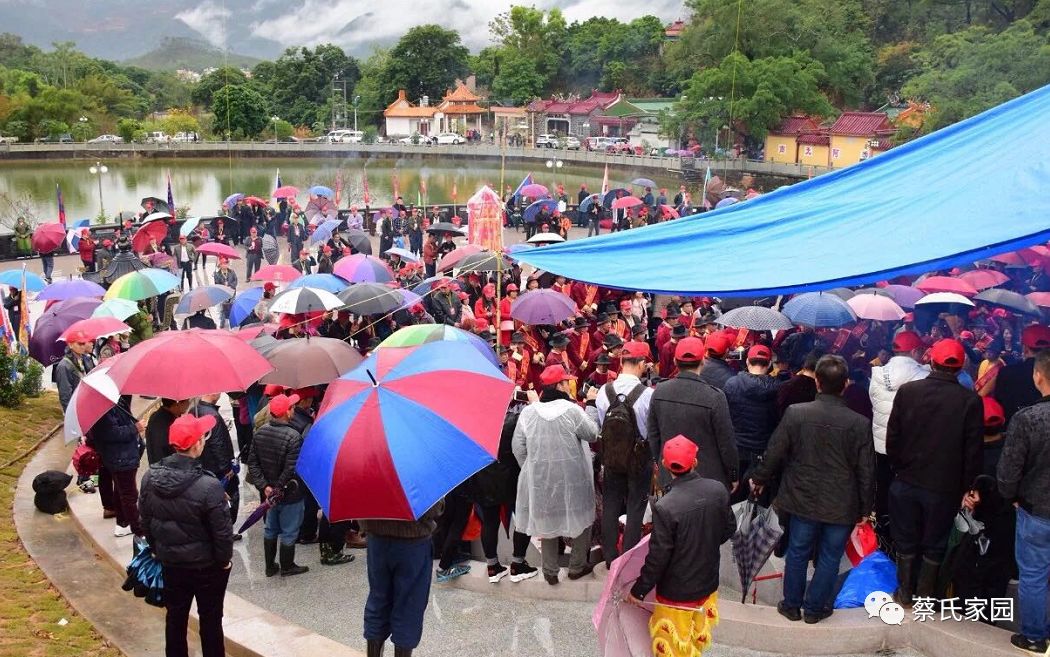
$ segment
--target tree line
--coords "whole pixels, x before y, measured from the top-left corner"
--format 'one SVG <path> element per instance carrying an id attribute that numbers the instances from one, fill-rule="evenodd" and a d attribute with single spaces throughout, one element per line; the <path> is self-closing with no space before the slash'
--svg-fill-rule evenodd
<path id="1" fill-rule="evenodd" d="M 798 112 L 831 119 L 842 109 L 874 109 L 890 99 L 913 99 L 931 106 L 920 132 L 939 128 L 1050 82 L 1050 0 L 687 0 L 688 19 L 679 39 L 668 39 L 662 20 L 650 15 L 630 21 L 599 17 L 569 23 L 560 11 L 515 6 L 489 23 L 492 44 L 472 55 L 455 32 L 434 24 L 412 27 L 391 48 L 378 48 L 360 60 L 332 44 L 286 49 L 276 60 L 259 62 L 248 72 L 221 66 L 191 84 L 173 75 L 89 57 L 65 41 L 47 51 L 24 43 L 16 34 L 0 34 L 0 134 L 27 140 L 69 132 L 78 140 L 106 132 L 137 140 L 150 132 L 194 131 L 210 136 L 239 139 L 324 133 L 337 115 L 348 123 L 356 107 L 360 127 L 373 135 L 381 124 L 383 110 L 404 88 L 412 100 L 427 96 L 437 103 L 457 79 L 474 73 L 481 92 L 491 102 L 520 105 L 534 98 L 618 89 L 630 97 L 675 97 L 679 101 L 660 118 L 665 132 L 709 141 L 714 131 L 723 127 L 757 143 L 786 116 Z"/>

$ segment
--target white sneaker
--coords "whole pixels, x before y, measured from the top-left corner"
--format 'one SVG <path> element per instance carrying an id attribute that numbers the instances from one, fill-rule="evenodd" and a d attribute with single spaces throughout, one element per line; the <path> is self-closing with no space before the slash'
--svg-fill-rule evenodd
<path id="1" fill-rule="evenodd" d="M 114 537 L 122 537 L 127 536 L 132 534 L 131 526 L 123 527 L 116 525 L 113 533 Z"/>

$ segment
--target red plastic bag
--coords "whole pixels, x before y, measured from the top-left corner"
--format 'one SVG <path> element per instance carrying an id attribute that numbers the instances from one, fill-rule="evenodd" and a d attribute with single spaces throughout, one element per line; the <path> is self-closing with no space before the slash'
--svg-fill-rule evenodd
<path id="1" fill-rule="evenodd" d="M 846 556 L 855 567 L 866 557 L 877 549 L 877 538 L 871 523 L 865 522 L 855 526 L 846 547 Z"/>
<path id="2" fill-rule="evenodd" d="M 97 474 L 101 464 L 101 459 L 98 453 L 91 447 L 81 442 L 75 450 L 72 457 L 72 463 L 75 470 L 81 477 L 88 477 Z"/>
<path id="3" fill-rule="evenodd" d="M 482 524 L 475 510 L 472 508 L 466 525 L 461 535 L 461 540 L 466 541 L 473 541 L 481 538 Z"/>

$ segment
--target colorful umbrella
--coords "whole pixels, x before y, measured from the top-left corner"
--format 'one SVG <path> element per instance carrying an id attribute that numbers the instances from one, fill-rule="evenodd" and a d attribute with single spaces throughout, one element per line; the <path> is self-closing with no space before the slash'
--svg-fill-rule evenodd
<path id="1" fill-rule="evenodd" d="M 382 283 L 394 281 L 394 274 L 383 261 L 373 256 L 361 254 L 356 254 L 351 256 L 340 258 L 334 267 L 334 274 L 352 283 L 363 282 L 375 282 Z"/>
<path id="2" fill-rule="evenodd" d="M 159 246 L 167 235 L 167 225 L 163 222 L 152 222 L 144 225 L 136 231 L 132 238 L 132 248 L 137 253 L 143 253 L 150 245 L 151 240 L 156 240 Z"/>
<path id="3" fill-rule="evenodd" d="M 401 328 L 380 343 L 380 347 L 410 347 L 439 341 L 452 342 L 467 342 L 492 363 L 497 366 L 499 362 L 492 348 L 485 340 L 474 334 L 454 327 L 442 324 L 418 324 Z"/>
<path id="4" fill-rule="evenodd" d="M 274 347 L 266 351 L 265 357 L 275 369 L 260 379 L 261 384 L 275 384 L 297 389 L 315 385 L 327 385 L 362 362 L 363 358 L 359 351 L 343 340 L 321 337 L 280 339 Z"/>
<path id="5" fill-rule="evenodd" d="M 87 433 L 102 416 L 117 404 L 121 393 L 108 374 L 110 367 L 118 361 L 122 355 L 118 354 L 97 366 L 82 378 L 72 393 L 64 414 L 64 438 L 66 445 L 76 441 Z"/>
<path id="6" fill-rule="evenodd" d="M 548 232 L 542 232 L 534 235 L 527 240 L 527 243 L 532 244 L 547 244 L 564 242 L 565 238 L 556 233 Z"/>
<path id="7" fill-rule="evenodd" d="M 389 248 L 385 253 L 388 255 L 397 255 L 404 261 L 415 263 L 420 262 L 420 258 L 410 250 L 398 247 Z"/>
<path id="8" fill-rule="evenodd" d="M 405 301 L 402 291 L 383 284 L 373 283 L 358 283 L 346 288 L 338 294 L 339 299 L 346 305 L 346 310 L 357 315 L 367 315 L 387 313 L 398 309 Z"/>
<path id="9" fill-rule="evenodd" d="M 518 194 L 522 197 L 537 199 L 547 196 L 549 192 L 546 186 L 536 183 L 531 183 L 533 184 L 526 185 L 520 188 Z"/>
<path id="10" fill-rule="evenodd" d="M 90 297 L 100 298 L 105 295 L 106 289 L 99 285 L 90 281 L 79 279 L 60 281 L 47 286 L 37 297 L 38 300 L 63 300 L 75 297 Z"/>
<path id="11" fill-rule="evenodd" d="M 793 298 L 783 306 L 782 311 L 793 323 L 813 327 L 838 327 L 856 320 L 856 316 L 851 307 L 837 296 L 820 292 L 810 292 L 801 294 Z"/>
<path id="12" fill-rule="evenodd" d="M 987 289 L 973 297 L 973 301 L 979 301 L 1004 308 L 1012 311 L 1039 317 L 1043 315 L 1037 304 L 1019 293 L 1004 289 L 993 288 Z"/>
<path id="13" fill-rule="evenodd" d="M 301 192 L 294 186 L 287 185 L 278 188 L 273 192 L 272 197 L 275 199 L 283 199 L 294 198 Z"/>
<path id="14" fill-rule="evenodd" d="M 36 321 L 29 342 L 29 355 L 45 366 L 61 360 L 66 346 L 58 342 L 58 338 L 74 322 L 91 317 L 92 313 L 101 303 L 98 299 L 75 297 L 55 304 L 46 310 Z"/>
<path id="15" fill-rule="evenodd" d="M 880 289 L 890 294 L 895 301 L 904 309 L 909 309 L 914 308 L 915 304 L 926 295 L 923 291 L 911 286 L 895 284 L 890 284 Z"/>
<path id="16" fill-rule="evenodd" d="M 956 293 L 968 297 L 972 297 L 979 293 L 977 289 L 967 281 L 960 278 L 955 278 L 944 276 L 930 276 L 912 286 L 928 294 L 938 292 Z"/>
<path id="17" fill-rule="evenodd" d="M 545 199 L 534 202 L 526 207 L 523 213 L 523 218 L 530 223 L 534 222 L 540 210 L 546 208 L 550 214 L 558 209 L 559 202 L 554 199 Z"/>
<path id="18" fill-rule="evenodd" d="M 330 199 L 334 198 L 335 194 L 330 188 L 321 185 L 317 185 L 312 187 L 308 190 L 311 195 L 323 197 Z"/>
<path id="19" fill-rule="evenodd" d="M 327 219 L 315 228 L 311 234 L 309 240 L 310 245 L 329 241 L 342 221 L 338 219 Z"/>
<path id="20" fill-rule="evenodd" d="M 747 305 L 730 310 L 719 317 L 714 321 L 718 324 L 733 328 L 745 328 L 751 330 L 765 331 L 786 330 L 795 327 L 792 322 L 785 314 L 763 306 Z"/>
<path id="21" fill-rule="evenodd" d="M 906 313 L 892 298 L 874 293 L 858 294 L 849 299 L 847 303 L 853 310 L 858 318 L 880 321 L 900 321 Z"/>
<path id="22" fill-rule="evenodd" d="M 257 281 L 271 281 L 277 283 L 292 281 L 302 276 L 302 272 L 289 265 L 277 264 L 269 264 L 262 267 L 252 275 L 250 280 Z"/>
<path id="23" fill-rule="evenodd" d="M 649 552 L 649 536 L 647 535 L 634 547 L 612 562 L 601 594 L 593 612 L 592 621 L 597 633 L 599 644 L 599 654 L 605 657 L 631 657 L 635 655 L 651 655 L 652 643 L 648 626 L 651 612 L 629 602 L 630 589 L 638 578 Z M 655 594 L 651 594 L 646 600 L 652 600 Z"/>
<path id="24" fill-rule="evenodd" d="M 180 283 L 179 279 L 168 271 L 154 268 L 145 268 L 124 275 L 116 279 L 105 293 L 104 299 L 124 298 L 134 301 L 142 300 L 168 292 L 179 287 Z"/>
<path id="25" fill-rule="evenodd" d="M 643 201 L 637 197 L 629 196 L 626 196 L 615 199 L 612 203 L 612 209 L 624 209 L 643 205 Z"/>
<path id="26" fill-rule="evenodd" d="M 441 258 L 437 264 L 437 271 L 446 271 L 455 268 L 465 257 L 479 253 L 484 252 L 484 248 L 476 244 L 467 244 L 456 248 Z"/>
<path id="27" fill-rule="evenodd" d="M 33 233 L 31 239 L 31 244 L 33 249 L 42 254 L 50 253 L 54 251 L 62 244 L 66 237 L 66 231 L 64 226 L 59 223 L 45 223 L 36 228 Z"/>
<path id="28" fill-rule="evenodd" d="M 27 271 L 23 272 L 22 268 L 10 269 L 0 272 L 0 284 L 9 286 L 18 289 L 22 288 L 24 275 L 26 291 L 31 293 L 36 292 L 40 292 L 48 287 L 46 282 L 38 275 L 32 272 Z"/>
<path id="29" fill-rule="evenodd" d="M 323 273 L 305 275 L 288 284 L 286 288 L 289 290 L 304 287 L 319 289 L 335 294 L 337 294 L 348 288 L 350 284 L 346 281 L 338 276 L 331 274 Z"/>
<path id="30" fill-rule="evenodd" d="M 268 310 L 273 313 L 294 314 L 332 310 L 340 308 L 345 304 L 337 296 L 324 290 L 305 287 L 286 290 L 274 297 Z"/>
<path id="31" fill-rule="evenodd" d="M 134 394 L 183 399 L 220 392 L 244 391 L 272 369 L 271 365 L 247 343 L 230 331 L 190 329 L 178 331 L 166 331 L 140 343 L 123 353 L 121 359 L 110 368 L 109 375 L 123 394 Z"/>
<path id="32" fill-rule="evenodd" d="M 446 343 L 407 348 L 378 348 L 368 359 L 330 385 L 312 429 L 299 455 L 297 471 L 331 521 L 367 518 L 417 520 L 451 490 L 494 460 L 513 385 L 494 365 L 465 343 Z M 434 389 L 456 389 L 456 396 L 434 395 Z"/>
<path id="33" fill-rule="evenodd" d="M 210 308 L 233 298 L 235 292 L 232 288 L 221 285 L 212 285 L 208 286 L 201 286 L 182 294 L 178 304 L 175 309 L 175 314 L 186 315 Z"/>
<path id="34" fill-rule="evenodd" d="M 261 287 L 253 287 L 246 290 L 237 295 L 234 299 L 230 309 L 230 324 L 233 326 L 239 326 L 253 311 L 262 298 L 265 290 Z"/>
<path id="35" fill-rule="evenodd" d="M 924 296 L 915 302 L 915 306 L 935 304 L 961 304 L 967 306 L 974 307 L 975 305 L 971 300 L 961 294 L 949 292 L 936 292 Z"/>
<path id="36" fill-rule="evenodd" d="M 112 317 L 119 320 L 124 321 L 138 312 L 138 305 L 135 301 L 119 298 L 104 300 L 92 313 L 91 317 Z"/>
<path id="37" fill-rule="evenodd" d="M 978 290 L 983 290 L 997 286 L 1010 281 L 1009 277 L 1005 274 L 996 270 L 988 269 L 977 269 L 961 274 L 958 278 L 965 281 Z"/>
<path id="38" fill-rule="evenodd" d="M 239 251 L 225 244 L 218 242 L 209 242 L 199 246 L 197 249 L 198 253 L 231 259 L 241 259 L 241 255 Z"/>
<path id="39" fill-rule="evenodd" d="M 93 341 L 101 338 L 131 332 L 131 327 L 121 321 L 111 317 L 89 317 L 72 323 L 60 336 L 57 340 L 68 343 L 70 337 L 77 333 L 84 333 L 89 340 Z"/>
<path id="40" fill-rule="evenodd" d="M 548 289 L 538 289 L 526 292 L 513 301 L 511 308 L 511 317 L 530 325 L 555 325 L 574 316 L 578 310 L 575 302 L 565 294 Z"/>
<path id="41" fill-rule="evenodd" d="M 410 289 L 418 295 L 425 296 L 430 293 L 436 283 L 441 282 L 446 283 L 458 291 L 462 289 L 462 285 L 459 280 L 445 276 L 434 276 L 424 280 Z"/>

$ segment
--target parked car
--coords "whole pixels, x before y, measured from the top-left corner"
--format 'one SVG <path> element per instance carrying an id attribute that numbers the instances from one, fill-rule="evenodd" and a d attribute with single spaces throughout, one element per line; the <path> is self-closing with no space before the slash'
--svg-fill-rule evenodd
<path id="1" fill-rule="evenodd" d="M 404 145 L 411 145 L 415 144 L 422 145 L 429 145 L 433 143 L 435 138 L 427 135 L 421 135 L 417 133 L 411 136 L 402 137 L 397 140 L 397 143 Z"/>
<path id="2" fill-rule="evenodd" d="M 19 138 L 15 136 L 0 136 L 0 144 L 8 144 L 17 143 L 19 140 Z"/>
<path id="3" fill-rule="evenodd" d="M 123 138 L 117 135 L 107 134 L 102 134 L 95 138 L 87 141 L 88 143 L 99 144 L 111 143 L 112 144 L 119 144 L 124 142 Z"/>
<path id="4" fill-rule="evenodd" d="M 558 144 L 558 139 L 556 135 L 552 134 L 539 134 L 535 140 L 535 146 L 538 148 L 556 148 Z"/>
<path id="5" fill-rule="evenodd" d="M 572 135 L 567 135 L 562 141 L 562 147 L 567 150 L 579 150 L 581 147 L 581 142 L 577 137 Z"/>
<path id="6" fill-rule="evenodd" d="M 454 133 L 440 133 L 433 138 L 433 143 L 440 145 L 450 144 L 455 145 L 466 143 L 466 139 L 462 136 Z"/>
<path id="7" fill-rule="evenodd" d="M 53 135 L 37 138 L 36 143 L 50 143 L 69 144 L 74 143 L 72 135 L 68 133 L 62 133 L 64 134 Z"/>
<path id="8" fill-rule="evenodd" d="M 165 133 L 161 131 L 148 132 L 146 138 L 146 143 L 167 143 L 171 141 L 171 138 Z"/>
<path id="9" fill-rule="evenodd" d="M 177 132 L 170 141 L 182 143 L 188 143 L 201 140 L 197 132 Z"/>
<path id="10" fill-rule="evenodd" d="M 339 129 L 329 132 L 322 140 L 327 143 L 361 143 L 363 136 L 363 132 L 359 131 L 344 129 Z"/>

